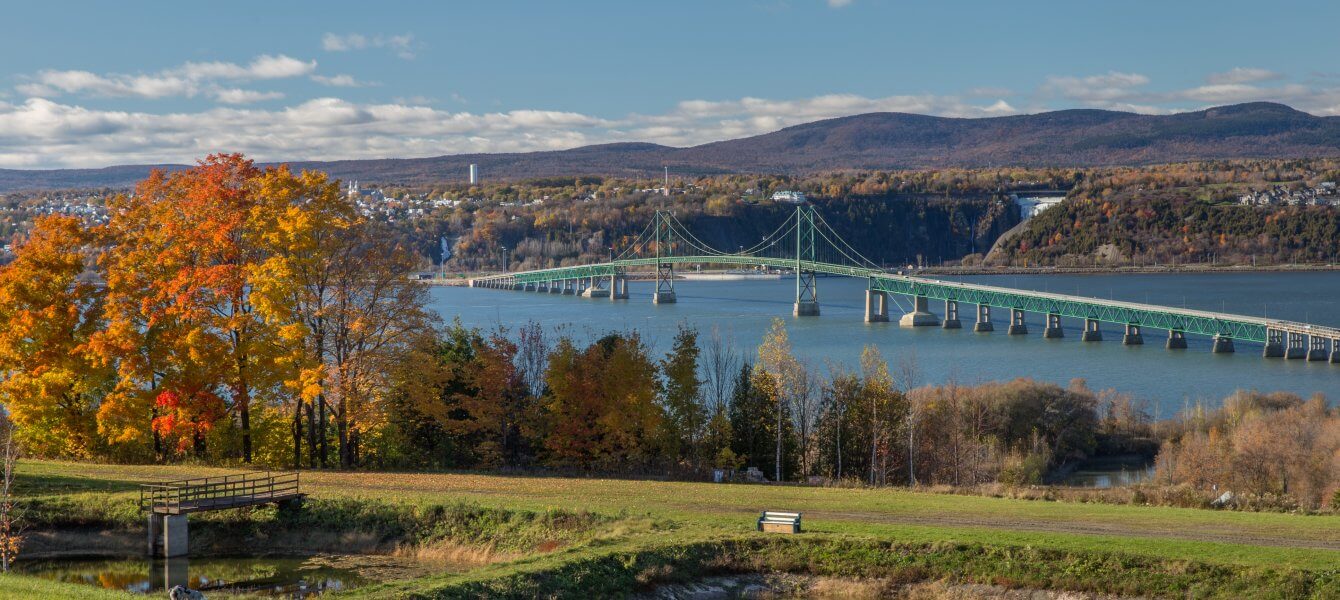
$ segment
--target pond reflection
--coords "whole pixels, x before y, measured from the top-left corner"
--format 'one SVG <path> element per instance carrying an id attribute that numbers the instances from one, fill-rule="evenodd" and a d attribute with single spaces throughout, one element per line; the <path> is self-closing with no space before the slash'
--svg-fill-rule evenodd
<path id="1" fill-rule="evenodd" d="M 15 572 L 51 580 L 81 584 L 142 594 L 158 593 L 179 585 L 208 593 L 210 597 L 238 595 L 262 596 L 299 599 L 317 596 L 324 592 L 349 589 L 369 582 L 352 569 L 333 565 L 328 557 L 266 557 L 262 558 L 212 558 L 152 560 L 144 559 L 61 559 L 21 561 L 15 565 Z"/>

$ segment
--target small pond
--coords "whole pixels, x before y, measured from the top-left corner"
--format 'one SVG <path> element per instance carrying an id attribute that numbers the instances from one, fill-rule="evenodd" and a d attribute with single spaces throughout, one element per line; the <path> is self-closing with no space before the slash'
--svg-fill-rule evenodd
<path id="1" fill-rule="evenodd" d="M 1057 482 L 1061 485 L 1077 487 L 1100 488 L 1110 488 L 1142 483 L 1151 479 L 1155 471 L 1153 463 L 1147 459 L 1122 457 L 1115 459 L 1102 459 L 1087 461 L 1081 464 L 1074 470 Z"/>
<path id="2" fill-rule="evenodd" d="M 368 557 L 314 556 L 306 557 L 218 558 L 185 558 L 161 560 L 137 559 L 37 559 L 14 564 L 15 572 L 46 579 L 154 595 L 179 584 L 205 592 L 208 597 L 279 597 L 297 599 L 316 597 L 324 592 L 348 589 L 372 582 L 357 564 Z"/>

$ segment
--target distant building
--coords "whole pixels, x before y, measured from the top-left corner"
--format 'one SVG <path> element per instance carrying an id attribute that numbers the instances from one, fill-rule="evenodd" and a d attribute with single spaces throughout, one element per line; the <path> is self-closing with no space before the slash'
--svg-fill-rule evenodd
<path id="1" fill-rule="evenodd" d="M 478 164 L 469 164 L 469 184 L 474 185 L 478 183 Z"/>
<path id="2" fill-rule="evenodd" d="M 1064 195 L 1039 196 L 1021 196 L 1012 193 L 1012 197 L 1019 206 L 1022 220 L 1027 220 L 1048 209 L 1059 204 L 1065 199 Z"/>
<path id="3" fill-rule="evenodd" d="M 771 196 L 771 200 L 778 202 L 782 202 L 794 204 L 801 204 L 807 201 L 806 195 L 802 192 L 796 191 L 777 191 Z"/>

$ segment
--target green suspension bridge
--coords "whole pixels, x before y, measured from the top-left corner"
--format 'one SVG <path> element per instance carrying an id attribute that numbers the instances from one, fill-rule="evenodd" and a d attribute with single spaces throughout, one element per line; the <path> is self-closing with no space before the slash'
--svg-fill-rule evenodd
<path id="1" fill-rule="evenodd" d="M 902 326 L 961 328 L 960 304 L 976 306 L 975 332 L 993 332 L 992 310 L 1009 311 L 1008 335 L 1028 334 L 1026 314 L 1045 315 L 1044 338 L 1062 338 L 1062 318 L 1083 320 L 1082 341 L 1101 341 L 1101 323 L 1124 326 L 1123 344 L 1143 344 L 1143 328 L 1167 331 L 1166 348 L 1185 349 L 1187 334 L 1212 337 L 1214 353 L 1235 352 L 1234 341 L 1263 344 L 1263 356 L 1340 363 L 1340 329 L 1298 322 L 1087 297 L 936 280 L 890 272 L 862 256 L 844 241 L 812 206 L 804 205 L 756 245 L 733 253 L 716 250 L 699 239 L 670 213 L 661 210 L 636 240 L 608 262 L 501 274 L 471 279 L 470 287 L 563 294 L 620 301 L 628 298 L 628 272 L 654 273 L 653 303 L 675 303 L 676 267 L 709 265 L 773 269 L 793 272 L 795 280 L 794 316 L 816 316 L 820 314 L 817 274 L 851 277 L 867 280 L 865 320 L 871 322 L 889 321 L 889 298 L 905 297 L 911 306 L 898 320 Z M 943 317 L 930 311 L 930 301 L 943 301 Z"/>

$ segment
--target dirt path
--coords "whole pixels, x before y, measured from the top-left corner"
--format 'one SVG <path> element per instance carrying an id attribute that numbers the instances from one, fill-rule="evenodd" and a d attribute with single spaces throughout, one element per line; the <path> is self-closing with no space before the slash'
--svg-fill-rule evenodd
<path id="1" fill-rule="evenodd" d="M 1085 522 L 1051 522 L 1019 519 L 983 518 L 926 515 L 908 516 L 863 512 L 806 511 L 805 517 L 816 519 L 829 519 L 907 525 L 931 525 L 996 529 L 1004 531 L 1023 531 L 1107 536 L 1142 537 L 1292 548 L 1305 548 L 1340 551 L 1340 541 L 1292 538 L 1186 529 L 1174 531 L 1159 529 L 1133 528 L 1125 525 Z"/>

